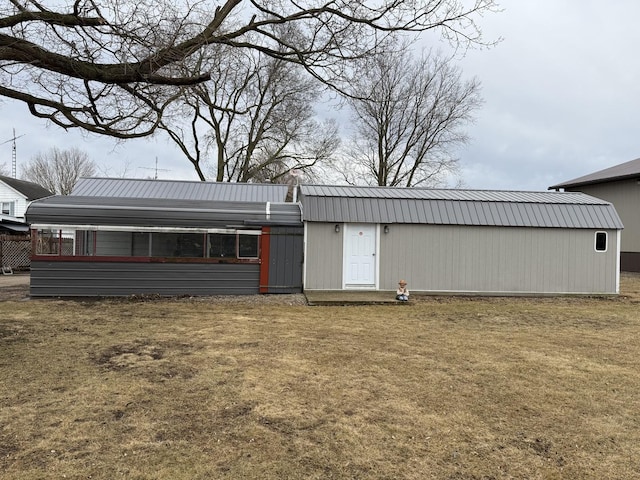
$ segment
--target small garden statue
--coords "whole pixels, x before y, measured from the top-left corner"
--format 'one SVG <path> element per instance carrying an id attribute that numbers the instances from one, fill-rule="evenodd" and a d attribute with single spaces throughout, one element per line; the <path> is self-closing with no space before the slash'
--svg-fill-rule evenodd
<path id="1" fill-rule="evenodd" d="M 410 293 L 407 287 L 407 282 L 404 280 L 400 280 L 398 288 L 396 294 L 396 300 L 403 301 L 408 301 Z"/>

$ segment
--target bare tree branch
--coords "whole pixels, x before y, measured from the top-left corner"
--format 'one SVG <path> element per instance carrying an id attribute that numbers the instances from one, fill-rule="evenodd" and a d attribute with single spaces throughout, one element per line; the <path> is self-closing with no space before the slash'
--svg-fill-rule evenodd
<path id="1" fill-rule="evenodd" d="M 190 115 L 192 120 L 190 132 L 178 122 L 166 121 L 161 127 L 180 148 L 202 178 L 201 164 L 208 157 L 212 157 L 213 175 L 217 181 L 260 182 L 280 181 L 290 170 L 297 169 L 309 175 L 319 162 L 325 161 L 334 153 L 339 138 L 335 128 L 322 125 L 315 121 L 312 107 L 320 92 L 319 84 L 307 76 L 299 66 L 255 52 L 239 51 L 227 46 L 220 46 L 210 51 L 215 54 L 206 61 L 215 73 L 216 80 L 189 90 L 182 99 L 181 107 L 167 119 Z M 198 139 L 203 136 L 209 137 L 210 143 L 201 146 Z"/>
<path id="2" fill-rule="evenodd" d="M 485 44 L 476 20 L 485 13 L 496 9 L 495 0 L 415 0 L 311 0 L 303 3 L 290 0 L 222 0 L 68 0 L 40 2 L 33 0 L 0 0 L 0 94 L 28 104 L 32 113 L 66 128 L 77 127 L 120 138 L 129 138 L 153 133 L 168 102 L 178 97 L 184 89 L 213 79 L 214 71 L 199 63 L 201 52 L 217 45 L 263 54 L 275 59 L 300 65 L 318 81 L 342 91 L 349 85 L 353 73 L 351 62 L 375 53 L 387 36 L 396 32 L 418 32 L 437 29 L 455 45 Z"/>
<path id="3" fill-rule="evenodd" d="M 460 70 L 453 65 L 450 59 L 427 53 L 415 61 L 407 50 L 394 56 L 381 56 L 367 63 L 366 73 L 353 86 L 353 94 L 348 101 L 354 113 L 355 135 L 349 156 L 351 168 L 346 180 L 355 184 L 359 175 L 365 182 L 383 186 L 438 186 L 445 176 L 457 170 L 457 159 L 452 155 L 455 148 L 467 142 L 467 136 L 462 129 L 465 124 L 473 120 L 473 113 L 480 106 L 479 83 L 475 80 L 463 82 Z"/>

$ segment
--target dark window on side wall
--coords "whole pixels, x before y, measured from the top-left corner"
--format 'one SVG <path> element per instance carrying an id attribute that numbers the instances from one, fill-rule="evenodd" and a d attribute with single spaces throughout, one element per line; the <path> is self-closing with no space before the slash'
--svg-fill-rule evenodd
<path id="1" fill-rule="evenodd" d="M 244 235 L 240 234 L 238 238 L 238 258 L 259 258 L 259 241 L 260 237 L 255 235 Z"/>
<path id="2" fill-rule="evenodd" d="M 595 249 L 596 251 L 603 252 L 607 250 L 607 233 L 605 232 L 596 232 L 595 237 Z"/>
<path id="3" fill-rule="evenodd" d="M 214 258 L 236 258 L 236 234 L 209 234 L 209 257 Z"/>
<path id="4" fill-rule="evenodd" d="M 157 233 L 153 232 L 151 240 L 151 256 L 156 257 L 181 258 L 200 258 L 204 256 L 204 234 L 180 233 Z"/>
<path id="5" fill-rule="evenodd" d="M 132 232 L 132 255 L 139 257 L 145 257 L 150 256 L 150 232 Z"/>

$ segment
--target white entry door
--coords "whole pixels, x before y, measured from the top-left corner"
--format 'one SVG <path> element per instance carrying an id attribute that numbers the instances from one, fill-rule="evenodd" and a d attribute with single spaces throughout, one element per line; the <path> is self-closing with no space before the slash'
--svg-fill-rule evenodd
<path id="1" fill-rule="evenodd" d="M 368 287 L 375 288 L 376 256 L 376 226 L 368 224 L 345 224 L 345 266 L 344 270 L 345 276 L 344 281 L 345 287 L 363 288 Z"/>

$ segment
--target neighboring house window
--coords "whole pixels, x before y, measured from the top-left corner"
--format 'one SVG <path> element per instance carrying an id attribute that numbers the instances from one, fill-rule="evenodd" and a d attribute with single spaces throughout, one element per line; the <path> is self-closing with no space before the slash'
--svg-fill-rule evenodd
<path id="1" fill-rule="evenodd" d="M 1 213 L 4 215 L 14 216 L 15 214 L 15 202 L 2 202 L 1 207 Z"/>
<path id="2" fill-rule="evenodd" d="M 595 237 L 595 250 L 599 252 L 603 252 L 607 251 L 607 232 L 596 232 Z"/>

